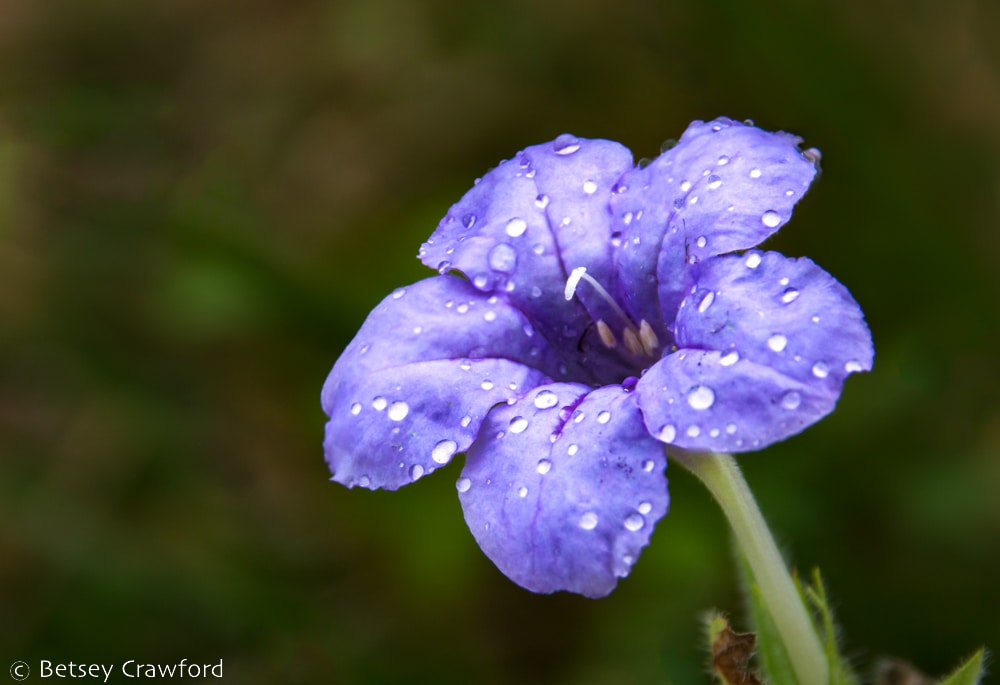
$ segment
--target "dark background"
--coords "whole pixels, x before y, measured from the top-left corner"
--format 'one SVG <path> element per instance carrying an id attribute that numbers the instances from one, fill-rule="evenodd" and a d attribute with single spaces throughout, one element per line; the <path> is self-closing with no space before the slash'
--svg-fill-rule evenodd
<path id="1" fill-rule="evenodd" d="M 800 134 L 823 151 L 823 174 L 770 248 L 812 258 L 848 285 L 864 309 L 876 343 L 875 371 L 849 380 L 837 412 L 801 435 L 740 461 L 783 546 L 801 568 L 822 567 L 853 662 L 864 671 L 879 655 L 899 655 L 938 675 L 983 643 L 1000 650 L 1000 391 L 1000 173 L 1000 4 L 987 0 L 849 0 L 837 3 L 617 0 L 478 2 L 382 0 L 188 0 L 0 2 L 0 658 L 9 661 L 225 661 L 225 681 L 244 683 L 705 683 L 698 615 L 714 606 L 744 617 L 722 514 L 690 475 L 670 468 L 672 507 L 631 576 L 606 600 L 534 595 L 512 584 L 482 555 L 464 524 L 453 485 L 462 462 L 397 493 L 350 491 L 327 481 L 318 394 L 326 373 L 373 305 L 394 288 L 429 274 L 413 256 L 450 205 L 498 160 L 564 132 L 623 141 L 638 157 L 651 157 L 693 119 L 725 115 Z"/>

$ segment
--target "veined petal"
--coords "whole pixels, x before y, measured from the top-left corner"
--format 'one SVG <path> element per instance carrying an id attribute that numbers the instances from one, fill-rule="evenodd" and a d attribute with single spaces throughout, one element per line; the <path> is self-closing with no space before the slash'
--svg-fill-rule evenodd
<path id="1" fill-rule="evenodd" d="M 594 390 L 578 384 L 551 384 L 538 387 L 520 401 L 493 410 L 469 453 L 458 487 L 466 521 L 481 548 L 507 577 L 535 592 L 573 591 L 593 598 L 607 595 L 630 570 L 668 506 L 663 447 L 649 435 L 632 395 L 615 385 Z"/>
<path id="2" fill-rule="evenodd" d="M 395 291 L 375 308 L 332 369 L 322 391 L 322 405 L 329 417 L 324 447 L 334 480 L 350 486 L 396 489 L 447 463 L 455 453 L 468 449 L 491 407 L 521 395 L 559 372 L 559 357 L 515 308 L 495 297 L 481 293 L 455 276 L 438 276 Z"/>
<path id="3" fill-rule="evenodd" d="M 620 184 L 628 189 L 613 198 L 612 205 L 617 222 L 615 229 L 622 233 L 622 249 L 617 257 L 619 277 L 635 308 L 650 312 L 653 296 L 658 298 L 667 327 L 687 286 L 683 265 L 733 251 L 754 247 L 778 230 L 791 216 L 793 206 L 807 190 L 816 173 L 815 163 L 798 149 L 801 138 L 782 132 L 772 133 L 724 118 L 708 122 L 692 122 L 677 144 L 644 167 L 625 174 Z M 657 293 L 651 291 L 649 275 L 656 273 Z"/>
<path id="4" fill-rule="evenodd" d="M 777 253 L 752 251 L 742 255 L 725 255 L 701 262 L 695 286 L 682 303 L 674 329 L 679 350 L 663 359 L 643 376 L 636 389 L 649 430 L 666 442 L 690 449 L 708 449 L 735 452 L 757 449 L 795 434 L 832 411 L 846 378 L 850 373 L 871 370 L 873 359 L 872 338 L 857 304 L 845 287 L 807 258 L 791 259 Z"/>
<path id="5" fill-rule="evenodd" d="M 602 383 L 627 375 L 628 367 L 618 356 L 601 345 L 594 325 L 597 320 L 612 316 L 601 297 L 565 299 L 564 289 L 570 270 L 582 266 L 598 280 L 611 278 L 611 218 L 608 201 L 616 179 L 631 166 L 631 153 L 618 143 L 562 136 L 555 141 L 530 147 L 488 173 L 451 209 L 419 253 L 423 262 L 434 269 L 462 271 L 477 289 L 503 297 L 523 312 L 538 332 L 564 353 L 564 361 L 574 378 Z M 591 351 L 581 360 L 580 349 Z"/>

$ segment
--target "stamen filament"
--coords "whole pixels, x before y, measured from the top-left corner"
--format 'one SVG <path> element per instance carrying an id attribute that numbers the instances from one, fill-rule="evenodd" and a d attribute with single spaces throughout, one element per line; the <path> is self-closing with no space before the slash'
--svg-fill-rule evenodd
<path id="1" fill-rule="evenodd" d="M 589 283 L 625 323 L 626 329 L 635 327 L 633 322 L 598 281 L 586 273 L 586 267 L 581 266 L 573 269 L 566 283 L 564 294 L 567 301 L 571 300 L 580 281 L 584 280 Z"/>

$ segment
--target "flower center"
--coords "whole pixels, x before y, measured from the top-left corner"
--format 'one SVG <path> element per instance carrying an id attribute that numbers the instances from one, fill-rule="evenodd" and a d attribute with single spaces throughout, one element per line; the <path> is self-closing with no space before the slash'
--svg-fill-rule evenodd
<path id="1" fill-rule="evenodd" d="M 623 325 L 620 335 L 626 352 L 634 357 L 658 357 L 659 340 L 648 321 L 642 319 L 638 325 L 630 318 L 599 282 L 587 273 L 586 267 L 580 266 L 572 270 L 565 285 L 564 294 L 567 301 L 572 300 L 581 281 L 588 283 L 602 300 L 608 304 Z M 612 327 L 602 319 L 597 319 L 595 322 L 600 339 L 609 350 L 618 346 L 618 340 Z"/>

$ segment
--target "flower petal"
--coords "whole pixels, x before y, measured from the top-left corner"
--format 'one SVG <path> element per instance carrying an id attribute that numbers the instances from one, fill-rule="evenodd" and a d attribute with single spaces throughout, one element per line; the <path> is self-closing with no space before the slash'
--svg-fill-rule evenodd
<path id="1" fill-rule="evenodd" d="M 620 182 L 627 189 L 611 199 L 617 229 L 622 235 L 622 249 L 616 257 L 622 289 L 634 311 L 654 311 L 652 298 L 658 298 L 667 327 L 687 286 L 683 265 L 732 251 L 754 247 L 774 233 L 790 218 L 794 204 L 802 197 L 817 172 L 813 160 L 798 150 L 801 138 L 782 132 L 772 133 L 722 117 L 713 121 L 692 123 L 676 145 L 643 168 L 632 170 Z M 650 275 L 656 273 L 657 294 L 652 292 Z"/>
<path id="2" fill-rule="evenodd" d="M 607 595 L 630 570 L 668 506 L 663 447 L 649 436 L 632 395 L 615 386 L 592 390 L 579 384 L 552 384 L 539 387 L 513 405 L 496 408 L 488 417 L 479 438 L 469 451 L 466 464 L 457 486 L 467 522 L 477 542 L 503 573 L 519 584 L 535 592 L 573 591 L 593 598 Z"/>
<path id="3" fill-rule="evenodd" d="M 422 262 L 441 271 L 455 269 L 466 275 L 477 289 L 499 295 L 524 312 L 539 333 L 564 352 L 564 361 L 575 378 L 602 383 L 627 375 L 628 364 L 600 344 L 594 321 L 614 315 L 601 297 L 565 299 L 564 290 L 570 270 L 582 265 L 598 280 L 612 277 L 609 199 L 614 183 L 631 164 L 631 153 L 618 143 L 562 136 L 555 141 L 527 148 L 485 175 L 446 215 L 431 238 L 420 248 Z M 577 347 L 593 350 L 581 361 Z"/>
<path id="4" fill-rule="evenodd" d="M 349 486 L 396 489 L 432 471 L 469 447 L 490 407 L 521 395 L 558 371 L 559 357 L 516 309 L 499 299 L 479 292 L 463 280 L 452 276 L 437 276 L 395 291 L 375 308 L 333 368 L 322 390 L 322 405 L 330 419 L 326 427 L 325 452 L 335 480 Z"/>
<path id="5" fill-rule="evenodd" d="M 795 434 L 832 411 L 848 374 L 872 369 L 873 352 L 870 334 L 859 307 L 845 287 L 807 258 L 791 259 L 777 253 L 752 251 L 744 255 L 721 256 L 701 262 L 696 284 L 682 303 L 674 329 L 679 351 L 664 358 L 641 379 L 636 390 L 648 428 L 665 442 L 691 449 L 737 452 L 760 448 Z"/>

